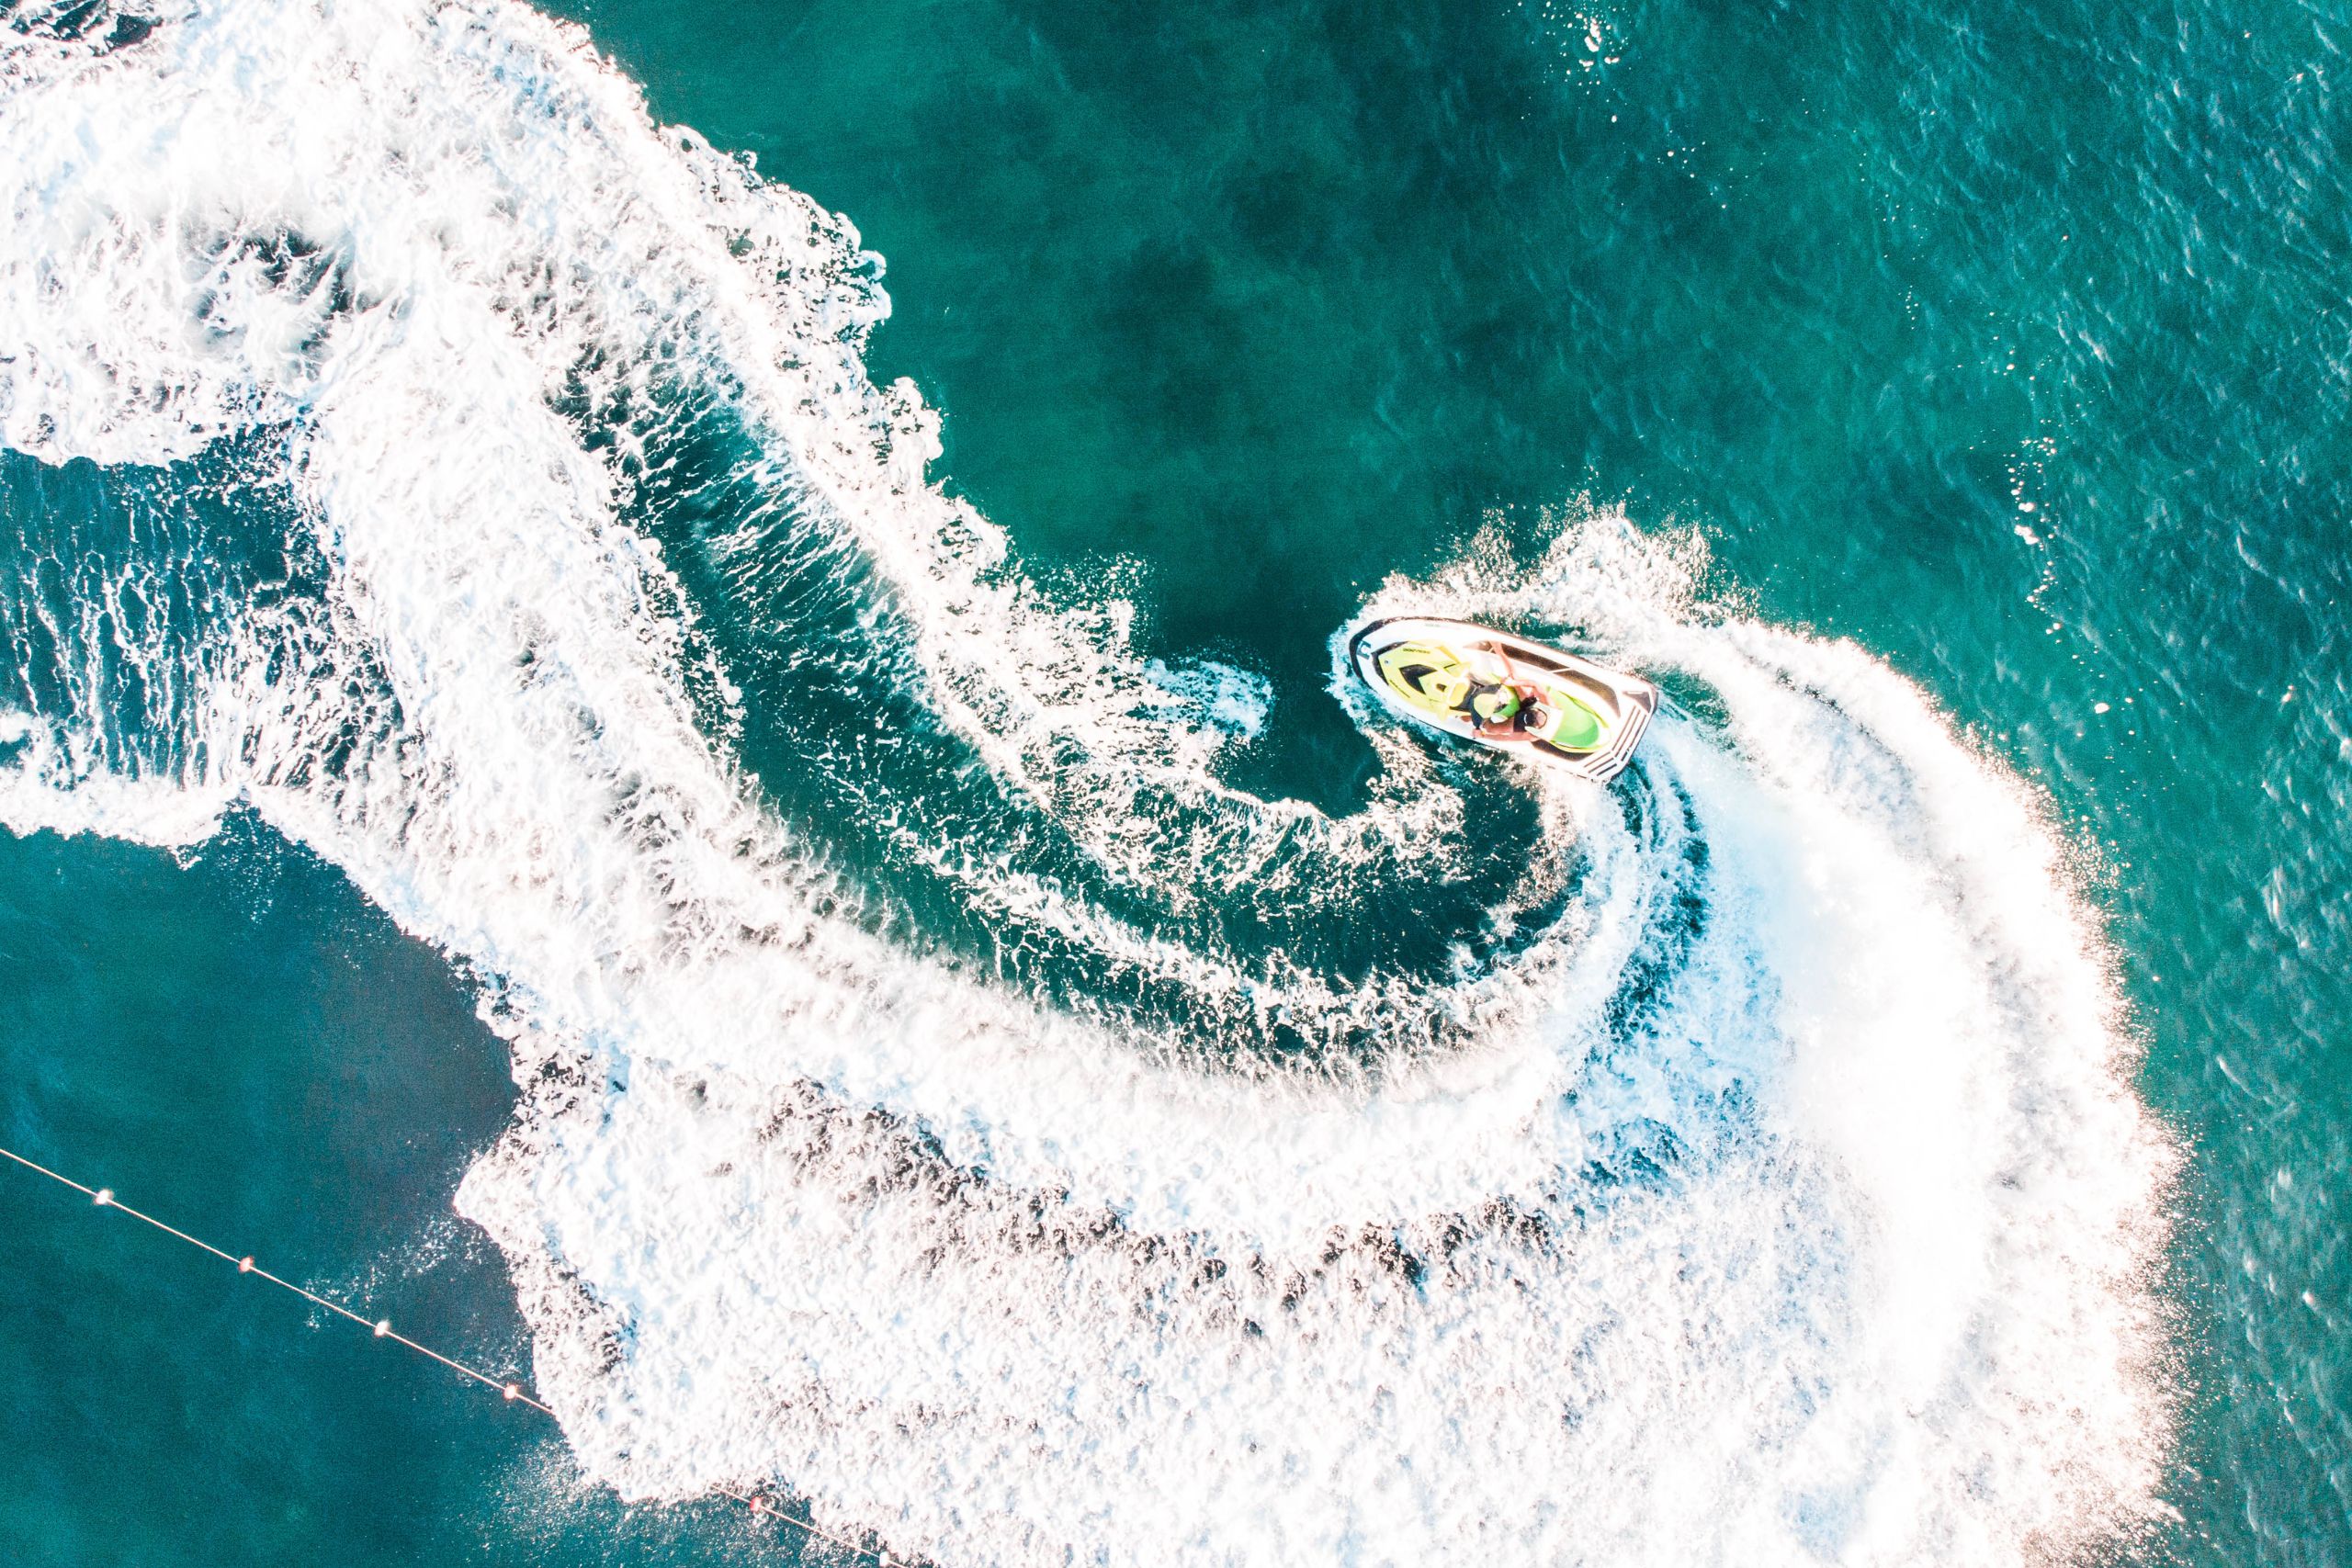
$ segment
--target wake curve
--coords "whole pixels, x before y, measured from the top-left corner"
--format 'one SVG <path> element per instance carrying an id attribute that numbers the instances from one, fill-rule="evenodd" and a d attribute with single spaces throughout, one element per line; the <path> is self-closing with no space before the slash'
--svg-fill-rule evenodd
<path id="1" fill-rule="evenodd" d="M 468 1177 L 459 1204 L 505 1248 L 536 1336 L 540 1382 L 588 1472 L 638 1497 L 783 1478 L 829 1519 L 945 1562 L 2021 1562 L 2146 1517 L 2169 1420 L 2147 1282 L 2170 1156 L 2123 1083 L 2132 1052 L 2096 930 L 2030 796 L 1879 661 L 1706 604 L 1696 544 L 1585 517 L 1532 564 L 1481 553 L 1366 604 L 1565 626 L 1709 694 L 1709 718 L 1662 722 L 1635 776 L 1606 794 L 1458 766 L 1373 725 L 1384 772 L 1365 809 L 1341 818 L 1230 788 L 1219 763 L 1265 716 L 1250 673 L 1137 658 L 1123 603 L 1053 604 L 988 522 L 928 482 L 937 423 L 910 385 L 874 386 L 861 354 L 888 301 L 850 224 L 648 114 L 582 34 L 514 6 L 179 7 L 115 48 L 15 18 L 0 64 L 9 237 L 0 254 L 0 433 L 17 454 L 111 465 L 136 502 L 119 537 L 75 537 L 72 498 L 13 513 L 0 821 L 184 842 L 239 801 L 344 868 L 372 899 L 476 972 L 525 1091 L 514 1129 Z M 1460 824 L 1516 811 L 1543 848 L 1498 874 Z M 1380 912 L 1453 900 L 1439 953 L 1384 948 Z M 853 694 L 881 688 L 894 723 L 843 724 Z M 821 671 L 780 660 L 786 631 L 825 646 Z M 1344 963 L 1316 948 L 1322 928 L 1361 930 Z"/>

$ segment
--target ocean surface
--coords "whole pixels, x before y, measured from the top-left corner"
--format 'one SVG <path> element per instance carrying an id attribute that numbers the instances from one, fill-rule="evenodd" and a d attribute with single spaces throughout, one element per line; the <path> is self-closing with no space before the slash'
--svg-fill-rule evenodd
<path id="1" fill-rule="evenodd" d="M 12 1166 L 0 1178 L 0 1562 L 26 1567 L 844 1562 L 719 1495 L 758 1489 L 832 1530 L 933 1564 L 2352 1564 L 2352 207 L 2343 5 L 1981 0 L 1738 6 L 1370 0 L 1109 7 L 968 1 L 6 4 L 0 39 L 0 1143 L 540 1394 L 551 1421 Z M 1632 771 L 1603 789 L 1435 747 L 1380 716 L 1339 676 L 1347 629 L 1410 608 L 1496 621 L 1651 674 L 1673 698 Z"/>

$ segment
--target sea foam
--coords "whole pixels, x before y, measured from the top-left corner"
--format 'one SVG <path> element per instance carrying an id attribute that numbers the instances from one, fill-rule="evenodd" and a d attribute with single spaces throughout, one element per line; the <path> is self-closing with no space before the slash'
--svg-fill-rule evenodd
<path id="1" fill-rule="evenodd" d="M 1219 764 L 1266 721 L 1261 677 L 1138 658 L 1123 603 L 1058 604 L 1025 579 L 1000 531 L 929 480 L 937 422 L 910 385 L 875 386 L 861 355 L 888 302 L 851 224 L 648 112 L 582 34 L 518 6 L 179 5 L 118 46 L 17 13 L 0 56 L 0 435 L 46 462 L 186 466 L 240 441 L 249 486 L 282 510 L 283 571 L 239 576 L 170 532 L 86 561 L 27 531 L 0 586 L 12 665 L 0 704 L 0 822 L 186 843 L 240 804 L 338 865 L 391 916 L 475 973 L 523 1089 L 516 1122 L 458 1197 L 505 1251 L 536 1339 L 537 1380 L 587 1473 L 639 1499 L 782 1482 L 826 1522 L 945 1562 L 2019 1562 L 2046 1560 L 2148 1517 L 2170 1425 L 2152 1269 L 2170 1155 L 2126 1085 L 2133 1050 L 2101 942 L 2043 810 L 1882 661 L 1702 603 L 1695 544 L 1587 516 L 1529 564 L 1476 552 L 1430 581 L 1385 584 L 1364 614 L 1413 608 L 1577 628 L 1689 694 L 1612 792 L 1525 776 L 1544 852 L 1495 887 L 1497 922 L 1534 928 L 1501 959 L 1363 976 L 1265 964 L 1180 933 L 1199 890 L 1264 908 L 1467 864 L 1465 775 L 1359 708 L 1385 770 L 1369 807 L 1343 817 L 1231 788 Z M 746 433 L 740 479 L 767 498 L 707 546 L 745 596 L 805 558 L 862 605 L 837 657 L 888 671 L 997 801 L 1075 844 L 1098 891 L 907 826 L 902 845 L 984 910 L 1186 998 L 1172 1012 L 1052 995 L 918 941 L 734 760 L 745 701 L 642 507 L 685 423 L 718 411 Z M 1253 1044 L 1273 1024 L 1360 1048 L 1281 1063 Z M 144 607 L 194 583 L 168 636 Z"/>

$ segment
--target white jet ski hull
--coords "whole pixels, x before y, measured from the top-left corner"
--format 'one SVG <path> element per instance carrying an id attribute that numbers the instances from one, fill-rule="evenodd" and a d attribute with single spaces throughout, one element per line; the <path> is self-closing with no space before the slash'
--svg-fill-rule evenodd
<path id="1" fill-rule="evenodd" d="M 1419 725 L 1490 750 L 1518 755 L 1600 784 L 1611 779 L 1629 763 L 1660 701 L 1659 688 L 1639 677 L 1608 669 L 1555 648 L 1470 622 L 1434 617 L 1395 617 L 1369 623 L 1350 637 L 1349 665 L 1386 710 Z M 1379 655 L 1407 642 L 1430 644 L 1450 650 L 1487 680 L 1529 682 L 1566 693 L 1599 718 L 1600 734 L 1590 749 L 1568 749 L 1523 735 L 1496 736 L 1485 733 L 1469 714 L 1439 715 L 1408 701 L 1382 678 Z"/>

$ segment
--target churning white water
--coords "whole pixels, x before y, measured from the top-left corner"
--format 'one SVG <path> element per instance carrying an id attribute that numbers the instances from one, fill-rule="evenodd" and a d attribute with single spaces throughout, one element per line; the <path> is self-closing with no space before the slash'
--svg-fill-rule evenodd
<path id="1" fill-rule="evenodd" d="M 874 387 L 860 355 L 887 304 L 851 226 L 648 113 L 582 35 L 515 5 L 252 3 L 175 7 L 120 48 L 26 30 L 0 36 L 0 436 L 42 460 L 154 466 L 241 446 L 240 481 L 278 509 L 300 581 L 265 592 L 163 531 L 104 562 L 21 559 L 0 569 L 15 670 L 0 699 L 0 823 L 186 842 L 243 801 L 478 976 L 525 1092 L 514 1128 L 469 1175 L 458 1204 L 505 1249 L 536 1337 L 539 1381 L 587 1472 L 637 1498 L 781 1480 L 828 1523 L 947 1563 L 2034 1562 L 2147 1516 L 2170 1421 L 2150 1285 L 2168 1154 L 2126 1086 L 2132 1049 L 2096 927 L 2032 799 L 1879 661 L 1700 603 L 1695 545 L 1587 518 L 1531 572 L 1471 560 L 1367 604 L 1577 625 L 1706 701 L 1657 727 L 1639 776 L 1611 793 L 1532 779 L 1546 849 L 1496 908 L 1562 908 L 1510 961 L 1433 981 L 1264 972 L 1146 930 L 973 844 L 922 846 L 973 899 L 1195 998 L 1193 1028 L 1054 1001 L 895 935 L 731 758 L 732 687 L 697 643 L 690 598 L 629 508 L 680 402 L 740 420 L 773 503 L 718 552 L 828 551 L 874 574 L 861 658 L 892 665 L 1004 796 L 1057 824 L 1108 880 L 1178 906 L 1198 887 L 1307 897 L 1301 865 L 1383 866 L 1457 856 L 1464 800 L 1419 743 L 1365 719 L 1386 771 L 1369 808 L 1341 818 L 1224 785 L 1218 760 L 1265 722 L 1265 688 L 1248 672 L 1139 660 L 1118 603 L 1057 608 L 1019 575 L 995 529 L 928 480 L 936 423 L 910 384 Z M 1273 1017 L 1415 1022 L 1419 1047 L 1291 1070 L 1256 1065 L 1240 1035 Z"/>

